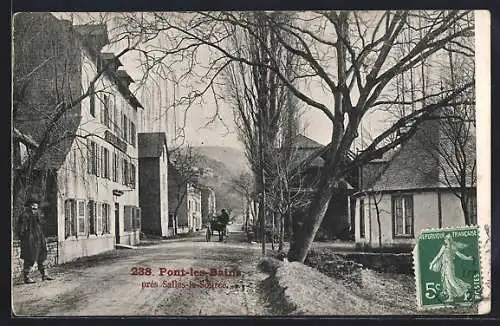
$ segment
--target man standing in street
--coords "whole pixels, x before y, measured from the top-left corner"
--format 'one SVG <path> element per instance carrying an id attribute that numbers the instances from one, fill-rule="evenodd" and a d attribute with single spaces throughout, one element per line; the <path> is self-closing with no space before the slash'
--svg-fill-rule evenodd
<path id="1" fill-rule="evenodd" d="M 41 215 L 39 211 L 39 202 L 36 200 L 29 200 L 26 204 L 25 210 L 18 220 L 18 234 L 21 245 L 21 258 L 24 262 L 23 267 L 23 275 L 25 284 L 36 283 L 29 275 L 35 262 L 37 262 L 38 269 L 42 276 L 42 280 L 53 280 L 53 278 L 47 275 L 45 268 L 44 263 L 47 258 L 47 246 L 45 236 L 42 229 L 41 220 Z"/>

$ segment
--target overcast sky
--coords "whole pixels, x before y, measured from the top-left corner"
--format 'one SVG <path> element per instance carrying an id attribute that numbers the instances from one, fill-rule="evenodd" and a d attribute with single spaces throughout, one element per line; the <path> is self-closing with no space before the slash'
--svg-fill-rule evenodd
<path id="1" fill-rule="evenodd" d="M 226 146 L 242 148 L 234 131 L 233 115 L 232 110 L 227 103 L 219 102 L 219 112 L 222 120 L 216 120 L 207 125 L 208 120 L 212 117 L 216 109 L 215 103 L 211 97 L 206 97 L 203 104 L 193 105 L 187 113 L 185 121 L 184 131 L 186 142 L 198 146 L 202 145 L 215 146 Z M 184 125 L 183 111 L 180 107 L 176 111 L 176 119 L 172 110 L 165 117 L 165 109 L 170 106 L 173 101 L 174 95 L 179 96 L 184 90 L 174 87 L 173 83 L 165 82 L 151 87 L 153 83 L 149 83 L 148 87 L 138 90 L 137 95 L 139 99 L 144 105 L 144 120 L 143 131 L 159 131 L 167 129 L 170 135 L 176 125 L 177 129 Z M 304 134 L 310 138 L 322 144 L 326 144 L 330 141 L 332 127 L 331 123 L 321 111 L 312 107 L 307 107 L 304 114 L 302 123 L 305 127 Z M 366 116 L 363 120 L 363 129 L 365 134 L 375 135 L 381 131 L 387 123 L 387 115 L 379 113 Z M 138 58 L 136 54 L 127 54 L 121 58 L 124 68 L 135 80 L 139 80 L 143 75 L 138 64 Z M 331 94 L 325 93 L 319 85 L 312 84 L 307 91 L 308 95 L 330 107 L 333 102 L 329 98 Z M 84 23 L 89 20 L 90 16 L 99 17 L 100 13 L 90 13 L 78 14 L 73 13 L 73 20 L 75 24 Z M 117 47 L 107 47 L 102 51 L 118 53 L 121 48 Z M 60 18 L 68 18 L 70 14 L 66 13 L 53 13 Z"/>

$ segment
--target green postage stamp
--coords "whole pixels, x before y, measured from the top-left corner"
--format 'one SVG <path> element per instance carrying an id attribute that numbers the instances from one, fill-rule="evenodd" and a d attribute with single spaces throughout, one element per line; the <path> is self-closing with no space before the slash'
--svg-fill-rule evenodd
<path id="1" fill-rule="evenodd" d="M 414 258 L 416 282 L 417 301 L 419 309 L 449 307 L 471 305 L 482 300 L 482 284 L 479 228 L 475 227 L 461 227 L 457 228 L 424 230 L 421 234 L 414 251 Z"/>

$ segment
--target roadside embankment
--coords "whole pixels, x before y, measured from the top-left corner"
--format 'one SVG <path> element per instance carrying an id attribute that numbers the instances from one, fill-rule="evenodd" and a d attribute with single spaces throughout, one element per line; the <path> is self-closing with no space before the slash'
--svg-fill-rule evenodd
<path id="1" fill-rule="evenodd" d="M 393 314 L 402 314 L 400 310 L 371 301 L 365 299 L 355 294 L 339 280 L 328 277 L 315 269 L 297 262 L 283 262 L 273 258 L 265 257 L 260 260 L 258 268 L 270 276 L 262 284 L 262 289 L 268 298 L 268 303 L 273 311 L 280 315 L 370 315 Z"/>

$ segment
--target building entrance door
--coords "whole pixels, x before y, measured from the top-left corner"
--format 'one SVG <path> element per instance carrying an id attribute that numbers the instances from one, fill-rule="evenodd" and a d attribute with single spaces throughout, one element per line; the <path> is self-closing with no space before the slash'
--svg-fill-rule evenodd
<path id="1" fill-rule="evenodd" d="M 119 229 L 120 231 L 119 216 L 119 203 L 115 203 L 115 231 L 116 243 L 119 244 L 120 242 L 120 234 Z"/>

